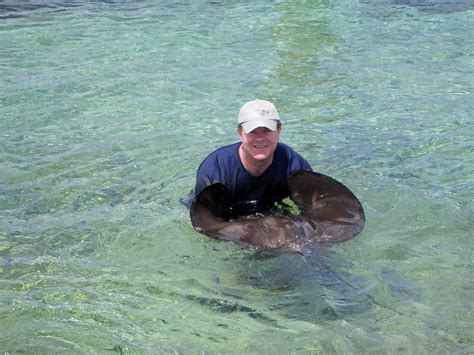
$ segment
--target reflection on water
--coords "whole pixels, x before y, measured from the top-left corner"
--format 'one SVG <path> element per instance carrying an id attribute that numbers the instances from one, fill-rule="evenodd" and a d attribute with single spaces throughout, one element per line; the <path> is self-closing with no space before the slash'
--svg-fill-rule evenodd
<path id="1" fill-rule="evenodd" d="M 327 73 L 323 58 L 340 50 L 340 38 L 331 30 L 329 12 L 333 5 L 328 1 L 318 1 L 302 6 L 292 3 L 284 2 L 277 5 L 279 17 L 272 26 L 268 35 L 275 47 L 275 54 L 278 60 L 274 67 L 265 78 L 261 96 L 271 95 L 270 99 L 275 101 L 279 109 L 287 116 L 290 111 L 298 110 L 286 119 L 298 128 L 316 128 L 318 123 L 342 119 L 346 116 L 333 115 L 329 116 L 321 114 L 327 107 L 335 107 L 339 102 L 339 98 L 327 92 L 342 78 L 340 73 Z"/>
<path id="2" fill-rule="evenodd" d="M 55 1 L 0 1 L 0 137 L 0 348 L 9 352 L 210 352 L 315 353 L 392 352 L 473 352 L 472 324 L 471 247 L 474 172 L 472 128 L 473 22 L 471 1 L 249 2 Z M 282 113 L 284 142 L 294 147 L 319 171 L 339 179 L 360 198 L 366 211 L 367 224 L 360 236 L 308 257 L 290 254 L 259 254 L 230 243 L 217 242 L 193 231 L 186 208 L 178 202 L 192 188 L 197 164 L 214 148 L 236 140 L 235 119 L 241 103 L 256 97 L 274 100 Z"/>

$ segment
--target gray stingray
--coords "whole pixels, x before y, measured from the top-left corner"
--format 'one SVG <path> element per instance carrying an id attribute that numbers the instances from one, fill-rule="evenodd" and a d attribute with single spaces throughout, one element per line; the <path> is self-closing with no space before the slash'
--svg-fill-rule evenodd
<path id="1" fill-rule="evenodd" d="M 208 186 L 197 195 L 192 204 L 190 210 L 191 221 L 195 230 L 216 239 L 232 241 L 239 244 L 255 246 L 258 250 L 289 250 L 304 253 L 305 246 L 330 244 L 349 240 L 361 232 L 365 223 L 365 215 L 362 205 L 353 193 L 345 185 L 330 177 L 319 173 L 306 171 L 299 171 L 292 176 L 289 183 L 290 197 L 300 209 L 300 215 L 269 215 L 251 218 L 242 217 L 236 220 L 228 221 L 220 217 L 224 208 L 228 190 L 220 183 Z"/>
<path id="2" fill-rule="evenodd" d="M 220 217 L 225 207 L 227 196 L 227 190 L 224 185 L 218 183 L 208 186 L 199 193 L 193 201 L 190 208 L 191 221 L 194 228 L 199 232 L 216 239 L 231 241 L 243 245 L 250 245 L 255 247 L 259 250 L 275 250 L 292 251 L 303 254 L 314 256 L 320 265 L 343 284 L 352 289 L 363 294 L 375 304 L 398 314 L 403 315 L 399 311 L 379 302 L 371 295 L 348 282 L 330 268 L 309 246 L 322 246 L 351 239 L 361 232 L 365 223 L 365 215 L 362 205 L 355 195 L 344 185 L 331 177 L 319 173 L 304 171 L 299 171 L 291 177 L 289 185 L 291 198 L 300 209 L 300 215 L 270 215 L 250 218 L 242 217 L 236 220 L 228 221 Z"/>

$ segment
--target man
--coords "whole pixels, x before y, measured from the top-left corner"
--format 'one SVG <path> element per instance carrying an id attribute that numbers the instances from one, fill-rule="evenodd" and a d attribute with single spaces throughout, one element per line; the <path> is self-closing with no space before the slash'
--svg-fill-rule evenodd
<path id="1" fill-rule="evenodd" d="M 197 172 L 196 185 L 194 191 L 196 195 L 207 186 L 216 183 L 222 183 L 228 189 L 229 195 L 225 219 L 233 218 L 238 216 L 264 212 L 289 195 L 289 179 L 294 172 L 302 169 L 312 171 L 311 167 L 305 159 L 288 146 L 279 142 L 281 130 L 281 124 L 278 111 L 271 102 L 257 99 L 244 104 L 239 113 L 237 131 L 240 137 L 240 142 L 219 148 L 208 156 L 201 164 Z"/>

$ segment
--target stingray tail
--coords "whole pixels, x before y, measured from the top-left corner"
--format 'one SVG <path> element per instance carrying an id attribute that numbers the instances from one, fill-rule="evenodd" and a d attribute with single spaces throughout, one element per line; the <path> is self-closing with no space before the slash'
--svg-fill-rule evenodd
<path id="1" fill-rule="evenodd" d="M 401 312 L 385 304 L 380 302 L 373 296 L 367 292 L 353 285 L 343 278 L 336 272 L 330 268 L 330 267 L 317 252 L 313 255 L 317 260 L 319 265 L 327 272 L 334 277 L 344 285 L 349 288 L 353 290 L 367 298 L 374 304 L 380 307 L 388 310 L 395 313 L 400 316 L 405 316 Z"/>

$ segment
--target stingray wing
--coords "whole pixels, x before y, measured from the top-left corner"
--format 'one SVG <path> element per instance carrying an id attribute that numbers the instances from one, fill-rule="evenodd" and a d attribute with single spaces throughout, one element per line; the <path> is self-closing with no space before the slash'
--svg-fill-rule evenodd
<path id="1" fill-rule="evenodd" d="M 296 236 L 294 229 L 294 224 L 290 217 L 286 216 L 270 216 L 250 218 L 243 217 L 237 220 L 228 221 L 220 217 L 226 204 L 228 193 L 226 187 L 219 183 L 208 186 L 204 189 L 196 196 L 191 205 L 190 210 L 191 223 L 196 231 L 216 239 L 231 241 L 244 245 L 251 245 L 263 250 L 277 249 L 294 244 L 294 240 Z"/>
<path id="2" fill-rule="evenodd" d="M 222 183 L 217 183 L 208 186 L 201 191 L 194 199 L 190 208 L 190 214 L 191 222 L 195 230 L 199 232 L 214 238 L 219 238 L 219 231 L 228 223 L 221 217 L 228 195 L 227 189 Z"/>
<path id="3" fill-rule="evenodd" d="M 301 211 L 301 217 L 320 226 L 318 234 L 312 237 L 318 242 L 335 242 L 344 241 L 352 238 L 361 232 L 365 224 L 365 214 L 362 205 L 355 195 L 344 185 L 338 181 L 328 176 L 319 173 L 301 170 L 292 175 L 290 182 L 290 191 L 292 200 L 298 205 Z"/>

